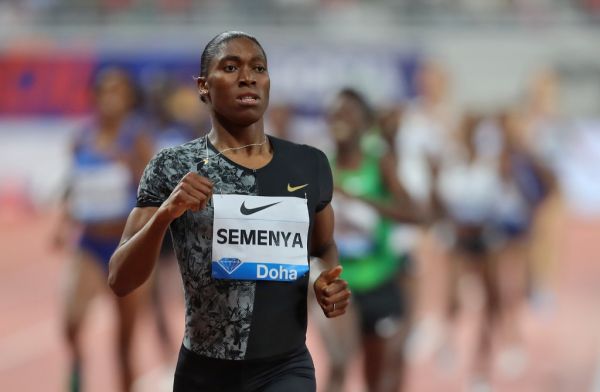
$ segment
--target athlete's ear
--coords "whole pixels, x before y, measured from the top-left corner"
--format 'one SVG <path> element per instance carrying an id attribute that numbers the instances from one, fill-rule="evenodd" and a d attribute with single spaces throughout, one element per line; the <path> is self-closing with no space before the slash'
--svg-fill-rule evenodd
<path id="1" fill-rule="evenodd" d="M 197 86 L 200 98 L 202 102 L 207 102 L 208 100 L 208 87 L 206 79 L 206 77 L 201 76 L 196 78 Z"/>

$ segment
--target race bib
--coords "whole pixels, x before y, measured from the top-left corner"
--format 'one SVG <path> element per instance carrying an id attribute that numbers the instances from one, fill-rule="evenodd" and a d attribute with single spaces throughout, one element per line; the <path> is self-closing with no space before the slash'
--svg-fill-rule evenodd
<path id="1" fill-rule="evenodd" d="M 212 250 L 212 276 L 217 279 L 288 281 L 295 281 L 309 271 L 307 246 L 309 222 L 308 208 L 306 199 L 294 197 L 278 197 L 235 195 L 213 195 L 214 216 Z"/>

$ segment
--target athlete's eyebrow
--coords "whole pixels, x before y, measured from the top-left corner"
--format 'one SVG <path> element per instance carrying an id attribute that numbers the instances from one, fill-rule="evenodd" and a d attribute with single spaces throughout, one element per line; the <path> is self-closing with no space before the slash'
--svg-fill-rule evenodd
<path id="1" fill-rule="evenodd" d="M 237 55 L 226 55 L 219 60 L 219 63 L 226 62 L 226 61 L 241 62 L 243 61 L 241 57 Z M 254 55 L 250 60 L 250 62 L 255 62 L 257 61 L 266 62 L 266 60 L 264 56 L 260 55 Z"/>
<path id="2" fill-rule="evenodd" d="M 227 55 L 223 57 L 222 57 L 219 62 L 224 62 L 229 61 L 240 62 L 241 60 L 242 59 L 238 56 L 234 55 Z"/>

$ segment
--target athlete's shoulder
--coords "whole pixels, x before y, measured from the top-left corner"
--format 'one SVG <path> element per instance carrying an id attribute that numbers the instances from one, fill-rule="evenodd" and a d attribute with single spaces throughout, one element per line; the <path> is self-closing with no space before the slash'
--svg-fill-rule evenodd
<path id="1" fill-rule="evenodd" d="M 98 125 L 96 119 L 92 118 L 87 120 L 77 128 L 75 130 L 71 135 L 70 144 L 75 148 L 79 148 L 88 144 L 92 144 L 94 140 L 94 135 L 98 133 Z"/>
<path id="2" fill-rule="evenodd" d="M 197 158 L 201 147 L 201 140 L 202 139 L 198 138 L 179 145 L 162 148 L 155 156 L 159 159 L 164 159 L 168 158 L 172 159 L 183 160 L 184 161 L 188 159 Z"/>
<path id="3" fill-rule="evenodd" d="M 317 157 L 326 155 L 322 151 L 315 147 L 305 144 L 301 144 L 278 138 L 273 136 L 269 136 L 270 139 L 274 147 L 279 152 L 286 156 L 292 156 L 297 159 L 299 155 L 308 159 L 314 159 Z"/>

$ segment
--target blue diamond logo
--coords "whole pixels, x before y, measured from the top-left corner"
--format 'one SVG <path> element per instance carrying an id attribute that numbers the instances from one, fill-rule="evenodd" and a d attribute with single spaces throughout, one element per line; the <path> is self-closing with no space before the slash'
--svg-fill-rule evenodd
<path id="1" fill-rule="evenodd" d="M 242 261 L 236 258 L 221 258 L 217 263 L 229 274 L 231 274 L 240 267 L 243 263 Z"/>

